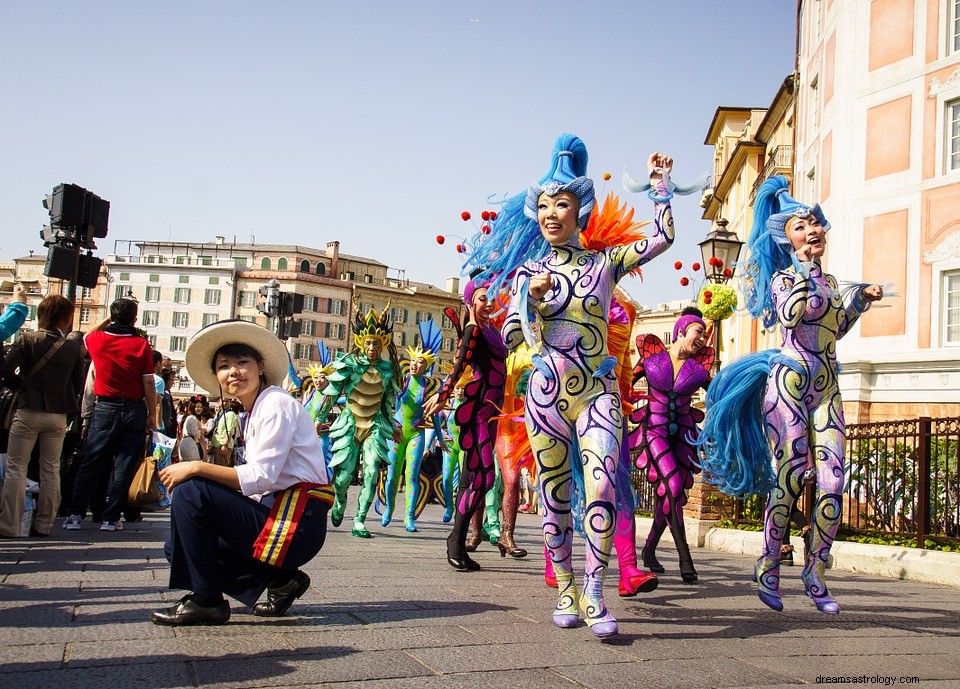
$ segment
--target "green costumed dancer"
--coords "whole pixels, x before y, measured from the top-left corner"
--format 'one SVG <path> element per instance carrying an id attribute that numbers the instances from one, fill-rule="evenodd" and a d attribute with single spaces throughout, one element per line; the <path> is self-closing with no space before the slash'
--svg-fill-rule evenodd
<path id="1" fill-rule="evenodd" d="M 400 441 L 400 433 L 393 420 L 399 370 L 392 338 L 392 324 L 387 315 L 390 304 L 379 315 L 371 308 L 364 319 L 358 312 L 354 318 L 354 350 L 334 363 L 334 371 L 327 377 L 328 385 L 323 392 L 325 399 L 319 417 L 324 418 L 336 400 L 342 397 L 346 400 L 345 407 L 328 432 L 333 445 L 331 466 L 336 497 L 330 516 L 332 526 L 339 526 L 343 518 L 347 491 L 356 473 L 357 461 L 363 455 L 363 478 L 352 530 L 354 536 L 370 538 L 370 533 L 363 524 L 375 496 L 380 464 L 386 460 L 388 440 Z M 385 349 L 390 359 L 381 358 Z"/>
<path id="2" fill-rule="evenodd" d="M 416 532 L 415 520 L 422 511 L 429 496 L 429 482 L 421 486 L 421 467 L 425 450 L 425 432 L 428 427 L 435 429 L 442 451 L 447 451 L 446 445 L 442 438 L 442 424 L 439 414 L 428 420 L 424 416 L 424 402 L 439 389 L 439 382 L 429 375 L 437 359 L 442 343 L 442 333 L 431 318 L 420 323 L 420 346 L 408 347 L 409 361 L 407 367 L 408 375 L 397 399 L 395 422 L 399 425 L 401 438 L 389 450 L 384 490 L 382 525 L 387 526 L 391 521 L 401 474 L 405 476 L 405 517 L 404 524 L 407 531 Z"/>

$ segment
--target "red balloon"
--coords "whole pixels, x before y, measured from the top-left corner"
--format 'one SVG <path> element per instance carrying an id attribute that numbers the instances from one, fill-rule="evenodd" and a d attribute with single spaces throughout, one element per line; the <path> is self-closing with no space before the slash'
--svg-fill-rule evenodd
<path id="1" fill-rule="evenodd" d="M 463 221 L 469 221 L 471 217 L 471 215 L 468 211 L 464 211 L 461 213 L 461 217 Z"/>
<path id="2" fill-rule="evenodd" d="M 687 286 L 689 283 L 689 279 L 686 277 L 682 277 L 680 280 L 680 284 L 683 286 Z"/>
<path id="3" fill-rule="evenodd" d="M 697 271 L 701 270 L 701 264 L 698 262 L 696 262 L 692 264 L 692 270 Z"/>
<path id="4" fill-rule="evenodd" d="M 712 297 L 713 296 L 711 291 L 710 290 L 706 290 L 704 293 L 705 300 L 706 299 L 711 299 Z"/>
<path id="5" fill-rule="evenodd" d="M 717 256 L 715 265 L 719 268 L 723 266 L 723 260 L 718 257 Z"/>
<path id="6" fill-rule="evenodd" d="M 459 253 L 463 253 L 465 250 L 465 248 L 463 244 L 458 244 L 456 247 L 457 252 Z"/>
<path id="7" fill-rule="evenodd" d="M 490 220 L 496 220 L 497 217 L 497 213 L 493 211 L 490 211 L 489 216 L 490 214 Z"/>
<path id="8" fill-rule="evenodd" d="M 484 234 L 488 235 L 491 233 L 491 229 L 489 225 L 483 225 L 481 228 L 481 232 Z"/>
<path id="9" fill-rule="evenodd" d="M 724 269 L 723 274 L 725 277 L 730 278 L 733 276 L 733 272 L 731 269 L 727 268 L 728 269 Z"/>
<path id="10" fill-rule="evenodd" d="M 678 261 L 676 263 L 675 261 L 674 267 L 677 271 L 678 270 L 682 269 L 683 265 L 682 262 Z"/>
<path id="11" fill-rule="evenodd" d="M 443 245 L 445 241 L 445 239 L 443 235 L 437 235 L 436 237 L 436 241 L 439 245 Z"/>
<path id="12" fill-rule="evenodd" d="M 706 305 L 710 305 L 712 302 L 713 301 L 709 298 L 705 298 L 704 302 Z"/>
<path id="13" fill-rule="evenodd" d="M 490 218 L 490 212 L 485 210 L 481 213 L 481 217 L 483 221 L 488 221 Z"/>

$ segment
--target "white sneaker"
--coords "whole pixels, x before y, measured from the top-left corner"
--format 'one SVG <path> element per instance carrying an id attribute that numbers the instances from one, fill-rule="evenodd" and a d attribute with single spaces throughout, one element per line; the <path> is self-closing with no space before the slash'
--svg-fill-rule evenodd
<path id="1" fill-rule="evenodd" d="M 119 520 L 115 522 L 107 521 L 102 522 L 100 529 L 100 531 L 123 531 L 123 522 Z"/>
<path id="2" fill-rule="evenodd" d="M 73 515 L 69 515 L 65 520 L 63 524 L 63 528 L 67 530 L 81 530 L 81 515 Z"/>

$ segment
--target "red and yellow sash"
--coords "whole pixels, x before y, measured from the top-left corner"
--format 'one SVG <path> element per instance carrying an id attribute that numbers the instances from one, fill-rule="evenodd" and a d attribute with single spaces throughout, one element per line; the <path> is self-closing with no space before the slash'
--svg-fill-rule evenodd
<path id="1" fill-rule="evenodd" d="M 283 561 L 309 499 L 319 499 L 331 507 L 334 501 L 334 491 L 331 485 L 323 484 L 300 483 L 278 492 L 269 516 L 253 547 L 253 556 L 271 566 L 282 567 Z"/>

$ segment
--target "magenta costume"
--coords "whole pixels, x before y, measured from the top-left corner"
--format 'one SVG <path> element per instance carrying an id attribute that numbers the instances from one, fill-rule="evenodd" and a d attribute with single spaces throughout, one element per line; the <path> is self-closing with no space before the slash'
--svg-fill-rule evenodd
<path id="1" fill-rule="evenodd" d="M 460 430 L 460 442 L 463 464 L 460 474 L 460 484 L 455 501 L 456 509 L 453 529 L 447 540 L 447 560 L 456 569 L 480 569 L 479 565 L 466 554 L 465 539 L 471 516 L 483 506 L 485 494 L 493 487 L 495 479 L 494 446 L 499 408 L 503 403 L 506 374 L 505 362 L 507 350 L 500 333 L 490 325 L 480 326 L 469 324 L 462 330 L 458 353 L 453 369 L 444 381 L 439 394 L 439 403 L 444 404 L 449 398 L 468 364 L 473 369 L 474 379 L 464 387 L 464 399 L 455 410 L 455 421 Z M 470 305 L 475 290 L 486 286 L 470 282 L 465 289 L 464 301 Z"/>
<path id="2" fill-rule="evenodd" d="M 668 523 L 679 554 L 682 579 L 689 583 L 697 580 L 685 534 L 682 508 L 687 501 L 686 491 L 693 486 L 693 476 L 700 471 L 692 441 L 697 439 L 697 423 L 703 420 L 703 413 L 691 407 L 691 398 L 700 387 L 706 388 L 710 381 L 709 371 L 714 362 L 714 349 L 705 346 L 694 356 L 682 361 L 676 374 L 669 351 L 657 336 L 651 334 L 636 338 L 640 357 L 634 369 L 634 381 L 647 377 L 649 404 L 636 410 L 630 420 L 640 425 L 631 435 L 631 446 L 641 449 L 635 465 L 646 474 L 647 481 L 656 486 L 656 500 L 652 526 L 641 554 L 645 566 L 656 573 L 665 571 L 655 557 L 655 549 Z M 683 316 L 677 322 L 673 336 L 681 335 L 691 323 L 704 323 L 695 316 Z"/>

